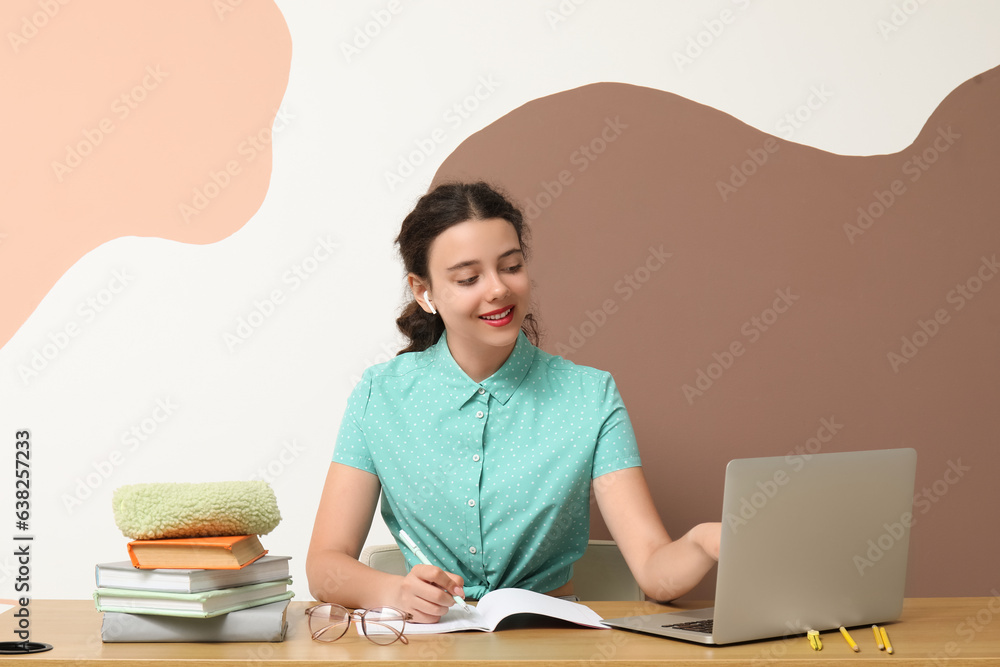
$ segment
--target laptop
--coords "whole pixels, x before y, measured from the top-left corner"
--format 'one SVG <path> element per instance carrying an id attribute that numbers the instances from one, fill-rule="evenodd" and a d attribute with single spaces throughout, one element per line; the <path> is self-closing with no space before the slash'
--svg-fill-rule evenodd
<path id="1" fill-rule="evenodd" d="M 724 644 L 797 635 L 808 632 L 884 623 L 898 619 L 902 611 L 916 467 L 916 450 L 906 448 L 842 453 L 792 454 L 787 456 L 732 460 L 727 466 L 723 501 L 722 532 L 714 608 L 610 619 L 603 622 L 612 627 L 707 644 Z"/>

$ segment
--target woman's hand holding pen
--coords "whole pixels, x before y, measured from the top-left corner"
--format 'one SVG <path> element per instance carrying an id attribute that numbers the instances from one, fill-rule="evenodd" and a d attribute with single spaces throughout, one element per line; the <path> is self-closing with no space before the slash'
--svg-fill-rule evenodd
<path id="1" fill-rule="evenodd" d="M 398 599 L 391 605 L 413 614 L 413 621 L 419 623 L 435 623 L 456 603 L 453 595 L 463 596 L 464 580 L 460 576 L 446 572 L 434 565 L 416 564 L 402 580 L 398 590 Z"/>

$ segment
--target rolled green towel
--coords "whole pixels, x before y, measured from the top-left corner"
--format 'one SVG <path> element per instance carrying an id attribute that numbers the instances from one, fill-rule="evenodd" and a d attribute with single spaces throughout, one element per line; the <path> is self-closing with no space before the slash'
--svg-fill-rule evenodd
<path id="1" fill-rule="evenodd" d="M 112 500 L 116 524 L 125 536 L 135 539 L 151 539 L 233 535 L 268 534 L 281 520 L 275 495 L 269 484 L 263 481 L 235 481 L 231 482 L 186 483 L 149 483 L 122 486 L 115 490 Z"/>

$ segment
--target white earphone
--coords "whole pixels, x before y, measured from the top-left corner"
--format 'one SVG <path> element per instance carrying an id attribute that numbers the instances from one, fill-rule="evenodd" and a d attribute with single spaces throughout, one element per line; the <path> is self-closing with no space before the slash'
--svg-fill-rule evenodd
<path id="1" fill-rule="evenodd" d="M 430 308 L 432 314 L 438 314 L 433 304 L 430 300 L 429 295 L 429 291 L 425 291 L 423 296 L 427 304 Z"/>

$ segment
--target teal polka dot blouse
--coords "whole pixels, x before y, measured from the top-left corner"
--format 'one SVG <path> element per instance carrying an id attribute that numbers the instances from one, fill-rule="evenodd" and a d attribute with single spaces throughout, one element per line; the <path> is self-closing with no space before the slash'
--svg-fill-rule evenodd
<path id="1" fill-rule="evenodd" d="M 611 374 L 550 355 L 532 345 L 522 331 L 509 358 L 495 374 L 477 384 L 452 359 L 444 334 L 437 344 L 422 352 L 404 354 L 366 370 L 350 397 L 336 443 L 333 460 L 377 475 L 382 485 L 381 514 L 394 536 L 404 528 L 434 564 L 464 577 L 466 597 L 476 599 L 493 589 L 515 587 L 547 593 L 570 581 L 573 563 L 582 555 L 588 541 L 591 479 L 604 474 L 641 464 L 633 428 Z M 410 568 L 419 562 L 405 545 L 399 543 Z"/>

